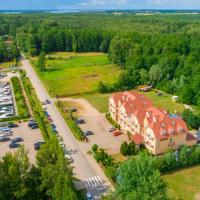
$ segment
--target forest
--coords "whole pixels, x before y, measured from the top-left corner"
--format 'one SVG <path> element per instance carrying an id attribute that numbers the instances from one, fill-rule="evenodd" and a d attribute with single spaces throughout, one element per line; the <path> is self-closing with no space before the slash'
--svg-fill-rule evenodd
<path id="1" fill-rule="evenodd" d="M 101 82 L 101 92 L 131 89 L 141 84 L 151 84 L 155 87 L 169 93 L 179 95 L 182 103 L 196 105 L 200 107 L 200 38 L 199 34 L 200 28 L 200 15 L 172 15 L 174 14 L 142 16 L 133 14 L 115 15 L 111 13 L 101 13 L 86 13 L 64 14 L 46 14 L 42 13 L 32 14 L 1 15 L 0 22 L 0 35 L 8 34 L 15 38 L 19 45 L 22 51 L 29 53 L 32 56 L 38 55 L 42 52 L 48 53 L 58 51 L 81 52 L 103 52 L 108 54 L 110 62 L 117 64 L 124 69 L 116 83 L 112 88 L 108 88 Z"/>

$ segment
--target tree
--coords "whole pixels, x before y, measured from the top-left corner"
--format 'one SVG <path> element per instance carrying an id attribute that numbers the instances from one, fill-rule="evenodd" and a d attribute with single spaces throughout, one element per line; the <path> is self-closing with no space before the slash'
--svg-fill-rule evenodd
<path id="1" fill-rule="evenodd" d="M 156 165 L 155 159 L 153 157 L 149 156 L 145 153 L 140 153 L 136 159 L 132 158 L 125 162 L 121 165 L 118 172 L 117 179 L 116 191 L 111 198 L 117 199 L 121 200 L 119 199 L 144 200 L 142 199 L 149 200 L 153 199 L 158 200 L 165 200 L 167 199 L 166 186 L 162 180 L 160 176 L 160 173 L 157 168 Z"/>
<path id="2" fill-rule="evenodd" d="M 125 156 L 127 155 L 128 151 L 128 144 L 125 140 L 121 145 L 120 150 L 121 154 Z"/>
<path id="3" fill-rule="evenodd" d="M 41 52 L 39 56 L 38 63 L 38 67 L 43 73 L 46 69 L 46 66 L 45 65 L 46 61 L 45 54 L 44 52 Z"/>
<path id="4" fill-rule="evenodd" d="M 153 84 L 155 84 L 159 81 L 161 80 L 162 76 L 162 71 L 159 65 L 152 65 L 152 67 L 150 69 L 149 73 L 150 79 Z"/>
<path id="5" fill-rule="evenodd" d="M 194 99 L 195 95 L 192 89 L 189 85 L 185 85 L 181 90 L 180 94 L 180 98 L 183 103 L 189 104 L 193 104 L 195 100 Z"/>
<path id="6" fill-rule="evenodd" d="M 108 92 L 108 87 L 101 81 L 100 81 L 98 86 L 98 90 L 100 93 L 104 93 Z"/>
<path id="7" fill-rule="evenodd" d="M 41 182 L 40 189 L 45 192 L 46 195 L 54 200 L 76 200 L 77 198 L 73 182 L 73 176 L 72 169 L 69 164 L 67 160 L 64 158 L 64 154 L 55 136 L 53 136 L 43 145 L 41 149 L 38 153 L 37 156 L 37 164 L 39 168 L 41 171 Z"/>
<path id="8" fill-rule="evenodd" d="M 0 199 L 14 199 L 19 200 L 23 199 L 32 200 L 40 200 L 42 199 L 42 195 L 39 189 L 40 180 L 38 179 L 40 173 L 36 173 L 34 172 L 36 168 L 33 165 L 31 168 L 29 161 L 27 153 L 22 146 L 21 148 L 17 150 L 17 152 L 13 154 L 15 155 L 10 154 L 6 154 L 0 162 Z M 35 194 L 31 197 L 30 194 Z"/>

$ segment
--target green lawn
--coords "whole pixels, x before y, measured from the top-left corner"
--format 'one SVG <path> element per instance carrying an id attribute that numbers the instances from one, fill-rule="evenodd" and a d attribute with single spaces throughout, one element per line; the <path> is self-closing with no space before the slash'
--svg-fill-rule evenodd
<path id="1" fill-rule="evenodd" d="M 170 197 L 174 200 L 195 200 L 200 199 L 200 166 L 182 170 L 168 175 L 164 175 L 163 178 L 166 183 L 168 187 L 168 192 Z M 198 195 L 198 199 L 197 197 Z"/>
<path id="2" fill-rule="evenodd" d="M 166 110 L 170 112 L 171 113 L 182 113 L 185 108 L 183 104 L 174 102 L 172 100 L 172 95 L 164 93 L 163 94 L 165 95 L 161 96 L 158 96 L 156 92 L 156 90 L 152 90 L 152 91 L 147 92 L 143 92 L 137 91 L 140 93 L 144 95 L 148 98 L 151 99 L 154 105 L 154 106 L 165 109 Z"/>
<path id="3" fill-rule="evenodd" d="M 111 94 L 105 94 L 93 93 L 95 94 L 90 94 L 82 95 L 81 97 L 86 99 L 86 100 L 90 102 L 90 104 L 94 106 L 99 112 L 104 113 L 108 112 L 108 100 Z"/>
<path id="4" fill-rule="evenodd" d="M 47 55 L 47 71 L 41 72 L 36 68 L 36 70 L 39 74 L 49 92 L 53 96 L 67 96 L 78 95 L 88 93 L 92 93 L 97 92 L 99 81 L 103 81 L 106 85 L 111 85 L 115 82 L 118 77 L 120 70 L 116 65 L 110 64 L 106 54 L 98 53 L 84 53 L 78 54 L 70 53 L 66 53 L 60 52 L 62 53 L 56 53 Z M 37 58 L 32 58 L 32 63 L 36 66 Z"/>
<path id="5" fill-rule="evenodd" d="M 165 110 L 170 112 L 171 113 L 182 113 L 185 109 L 184 105 L 181 103 L 177 103 L 172 101 L 172 95 L 162 92 L 165 95 L 161 96 L 158 96 L 156 92 L 158 91 L 155 89 L 148 92 L 141 92 L 137 90 L 137 92 L 138 92 L 144 95 L 148 98 L 151 99 L 154 105 L 154 106 L 165 109 Z M 195 106 L 192 105 L 191 107 L 195 110 L 196 113 L 200 112 L 199 111 L 199 109 Z"/>
<path id="6" fill-rule="evenodd" d="M 16 63 L 13 61 L 9 61 L 7 62 L 0 63 L 0 68 L 4 68 L 2 69 L 7 68 L 13 65 L 14 64 Z"/>

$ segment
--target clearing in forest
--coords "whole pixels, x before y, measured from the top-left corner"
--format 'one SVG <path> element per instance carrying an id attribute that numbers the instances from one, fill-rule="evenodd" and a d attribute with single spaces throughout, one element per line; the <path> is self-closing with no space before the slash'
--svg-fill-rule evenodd
<path id="1" fill-rule="evenodd" d="M 42 72 L 36 67 L 35 68 L 43 82 L 46 87 L 51 95 L 55 97 L 57 95 L 62 97 L 67 96 L 81 95 L 87 93 L 92 93 L 97 92 L 98 88 L 99 81 L 103 81 L 107 85 L 113 85 L 116 81 L 118 77 L 120 72 L 120 68 L 114 64 L 110 64 L 108 59 L 107 54 L 99 53 L 82 53 L 78 54 L 73 53 L 61 52 L 59 53 L 55 53 L 47 55 L 46 63 L 47 69 L 45 72 Z M 37 58 L 32 58 L 32 63 L 36 66 L 37 64 Z"/>

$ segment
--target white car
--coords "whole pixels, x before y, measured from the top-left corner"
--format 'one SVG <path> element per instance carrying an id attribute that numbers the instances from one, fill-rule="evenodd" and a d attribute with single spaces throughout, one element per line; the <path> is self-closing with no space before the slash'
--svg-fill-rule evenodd
<path id="1" fill-rule="evenodd" d="M 69 155 L 65 154 L 64 158 L 65 156 L 65 160 L 66 158 L 70 164 L 71 163 L 73 162 L 73 158 Z"/>
<path id="2" fill-rule="evenodd" d="M 112 132 L 116 130 L 116 128 L 112 126 L 110 127 L 109 127 L 108 131 L 111 132 Z"/>

